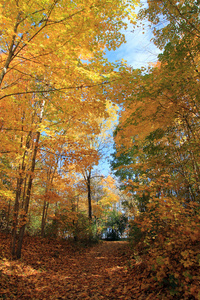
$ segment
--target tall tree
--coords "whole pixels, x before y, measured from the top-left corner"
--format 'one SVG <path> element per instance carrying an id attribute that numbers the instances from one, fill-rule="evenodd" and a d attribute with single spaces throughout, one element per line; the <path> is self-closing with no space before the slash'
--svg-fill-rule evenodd
<path id="1" fill-rule="evenodd" d="M 1 99 L 0 109 L 6 112 L 1 119 L 1 138 L 3 142 L 0 151 L 12 164 L 15 160 L 16 193 L 14 211 L 12 239 L 12 255 L 20 259 L 22 242 L 35 171 L 36 161 L 40 148 L 42 134 L 50 137 L 59 132 L 66 132 L 69 123 L 65 124 L 64 120 L 71 120 L 79 128 L 86 128 L 90 112 L 103 117 L 107 95 L 103 91 L 101 85 L 108 81 L 102 75 L 112 72 L 113 66 L 107 63 L 103 56 L 105 47 L 112 49 L 119 46 L 124 40 L 124 36 L 120 33 L 120 29 L 126 27 L 125 18 L 130 16 L 127 9 L 134 6 L 133 1 L 92 1 L 78 1 L 73 2 L 56 0 L 40 1 L 5 1 L 0 1 L 1 27 L 0 47 L 1 51 L 0 73 Z M 20 234 L 17 247 L 16 244 L 17 234 L 19 225 Z M 61 119 L 63 127 L 55 126 Z M 92 129 L 88 128 L 86 133 Z"/>
<path id="2" fill-rule="evenodd" d="M 156 44 L 164 49 L 156 65 L 145 72 L 140 70 L 129 70 L 126 76 L 126 87 L 121 80 L 121 89 L 125 99 L 115 137 L 116 151 L 113 164 L 121 178 L 125 179 L 124 185 L 127 193 L 135 200 L 137 207 L 132 206 L 131 210 L 134 217 L 130 222 L 131 233 L 135 242 L 135 249 L 141 257 L 145 257 L 150 278 L 149 282 L 152 287 L 160 285 L 165 289 L 165 296 L 169 298 L 173 295 L 184 298 L 190 297 L 197 298 L 199 285 L 195 279 L 197 267 L 199 240 L 199 196 L 200 192 L 199 153 L 200 138 L 199 131 L 199 41 L 199 6 L 197 1 L 148 1 L 149 6 L 141 12 L 141 17 L 147 16 L 154 26 L 159 25 L 154 31 Z M 190 283 L 193 288 L 188 292 L 186 287 L 188 278 L 182 274 L 190 274 Z M 140 203 L 146 204 L 140 210 Z M 189 259 L 182 259 L 185 254 Z M 160 24 L 161 19 L 167 21 Z"/>

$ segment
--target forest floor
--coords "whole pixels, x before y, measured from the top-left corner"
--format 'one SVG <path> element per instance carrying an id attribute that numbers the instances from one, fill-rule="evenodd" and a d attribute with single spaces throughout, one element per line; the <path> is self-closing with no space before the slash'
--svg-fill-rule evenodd
<path id="1" fill-rule="evenodd" d="M 122 299 L 126 300 L 131 299 L 151 299 L 140 292 L 140 284 L 136 283 L 134 276 L 135 268 L 129 268 L 130 250 L 128 242 L 122 241 L 115 242 L 105 241 L 90 247 L 85 247 L 80 244 L 70 243 L 66 241 L 61 241 L 44 239 L 37 237 L 25 237 L 21 259 L 17 261 L 9 259 L 9 251 L 10 237 L 0 234 L 0 299 L 32 299 L 37 300 L 44 299 L 48 300 L 55 299 L 94 299 L 98 300 L 103 299 Z"/>

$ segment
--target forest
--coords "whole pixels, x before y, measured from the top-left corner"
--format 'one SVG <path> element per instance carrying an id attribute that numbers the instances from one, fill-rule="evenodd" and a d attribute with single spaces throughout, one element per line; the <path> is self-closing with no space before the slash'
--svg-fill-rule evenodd
<path id="1" fill-rule="evenodd" d="M 138 0 L 0 0 L 0 299 L 135 299 L 142 300 L 171 299 L 200 300 L 200 113 L 200 0 L 148 0 L 143 3 Z M 142 29 L 147 21 L 153 36 L 152 42 L 160 49 L 157 61 L 141 68 L 130 66 L 125 60 L 112 62 L 107 58 L 106 51 L 114 51 L 126 42 L 125 31 L 131 27 L 133 34 L 137 27 Z M 110 173 L 105 175 L 101 168 L 109 163 Z"/>

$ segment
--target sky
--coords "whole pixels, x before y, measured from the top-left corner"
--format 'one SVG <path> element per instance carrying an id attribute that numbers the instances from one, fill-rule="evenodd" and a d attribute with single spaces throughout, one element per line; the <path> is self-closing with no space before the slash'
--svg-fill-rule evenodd
<path id="1" fill-rule="evenodd" d="M 143 67 L 147 67 L 151 63 L 155 63 L 158 59 L 158 55 L 161 51 L 152 43 L 154 42 L 150 40 L 153 38 L 153 34 L 149 26 L 149 24 L 146 20 L 142 29 L 142 26 L 140 26 L 133 32 L 133 25 L 129 23 L 127 30 L 122 32 L 125 33 L 126 43 L 121 45 L 119 48 L 114 51 L 107 51 L 106 54 L 107 57 L 110 62 L 113 62 L 117 60 L 126 60 L 128 65 L 135 69 Z M 101 174 L 107 176 L 111 171 L 109 168 L 109 163 L 104 161 L 105 162 L 100 162 L 98 168 Z M 111 147 L 110 154 L 114 151 Z"/>
<path id="2" fill-rule="evenodd" d="M 122 60 L 122 59 L 126 60 L 128 65 L 132 66 L 134 69 L 143 67 L 147 67 L 149 63 L 154 63 L 157 61 L 157 57 L 160 52 L 160 50 L 155 46 L 151 40 L 153 36 L 152 30 L 149 27 L 150 22 L 146 21 L 144 23 L 144 31 L 141 25 L 133 31 L 133 25 L 129 24 L 126 31 L 122 31 L 125 35 L 126 43 L 121 45 L 119 48 L 114 51 L 107 51 L 106 56 L 108 57 L 109 61 L 113 62 L 116 60 Z"/>

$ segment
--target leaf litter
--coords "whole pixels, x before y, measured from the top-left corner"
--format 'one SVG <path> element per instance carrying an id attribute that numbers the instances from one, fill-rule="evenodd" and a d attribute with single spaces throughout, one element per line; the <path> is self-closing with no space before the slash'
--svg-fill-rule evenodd
<path id="1" fill-rule="evenodd" d="M 136 282 L 135 282 L 132 269 L 127 268 L 127 262 L 130 250 L 128 243 L 124 241 L 114 242 L 103 241 L 98 244 L 89 247 L 85 247 L 80 244 L 65 241 L 61 241 L 50 239 L 44 239 L 37 237 L 25 237 L 23 249 L 22 257 L 19 261 L 12 260 L 9 256 L 9 252 L 10 238 L 4 235 L 0 235 L 1 244 L 0 249 L 0 299 L 18 299 L 22 300 L 29 299 L 37 300 L 44 299 L 50 300 L 57 299 L 122 299 L 126 300 L 131 299 L 146 299 L 136 296 Z"/>

